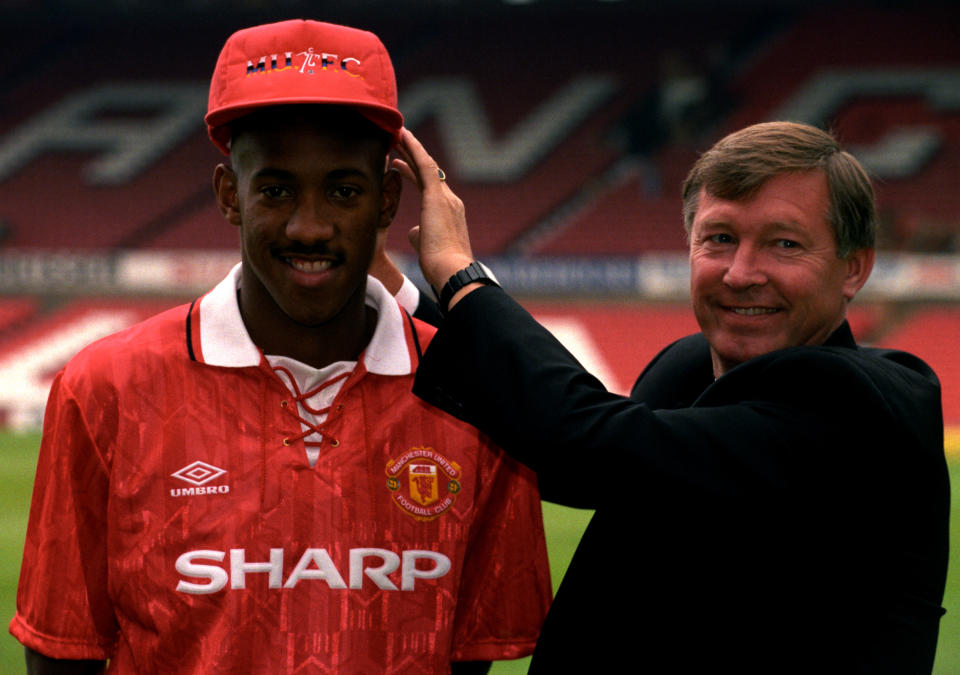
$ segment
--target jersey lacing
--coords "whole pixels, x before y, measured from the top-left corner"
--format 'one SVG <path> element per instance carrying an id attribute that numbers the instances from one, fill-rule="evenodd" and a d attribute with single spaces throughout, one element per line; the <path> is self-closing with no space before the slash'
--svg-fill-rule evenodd
<path id="1" fill-rule="evenodd" d="M 323 408 L 312 408 L 308 401 L 326 388 L 348 377 L 352 372 L 344 372 L 326 381 L 306 392 L 301 392 L 294 376 L 291 371 L 282 366 L 276 366 L 272 368 L 276 373 L 285 375 L 289 382 L 289 386 L 293 391 L 293 406 L 288 399 L 282 400 L 280 406 L 300 422 L 301 434 L 283 438 L 283 446 L 289 446 L 299 440 L 303 440 L 304 445 L 308 447 L 320 447 L 323 442 L 306 440 L 307 436 L 314 434 L 323 435 L 323 430 L 331 420 L 328 418 L 321 422 L 316 423 L 302 416 L 299 411 L 300 404 L 309 413 L 318 417 L 327 415 L 333 406 L 327 406 Z M 339 446 L 339 440 L 330 438 L 329 443 L 333 448 Z M 338 410 L 343 407 L 338 406 Z"/>

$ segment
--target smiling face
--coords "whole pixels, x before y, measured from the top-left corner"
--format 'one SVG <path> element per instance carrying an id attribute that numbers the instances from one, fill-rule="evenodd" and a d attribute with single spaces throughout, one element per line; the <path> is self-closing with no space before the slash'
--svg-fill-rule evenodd
<path id="1" fill-rule="evenodd" d="M 393 174 L 384 175 L 386 149 L 376 135 L 364 134 L 365 124 L 344 114 L 321 110 L 319 106 L 305 106 L 252 116 L 235 136 L 231 150 L 232 169 L 220 165 L 214 177 L 219 203 L 226 219 L 240 228 L 243 261 L 240 295 L 241 312 L 253 340 L 268 353 L 289 352 L 279 345 L 286 337 L 318 329 L 355 335 L 366 323 L 364 305 L 367 274 L 379 230 L 390 225 L 399 197 L 399 179 Z"/>
<path id="2" fill-rule="evenodd" d="M 838 257 L 834 231 L 827 219 L 829 200 L 826 176 L 820 171 L 781 174 L 770 179 L 747 199 L 734 201 L 717 198 L 702 189 L 690 234 L 691 297 L 698 322 L 711 347 L 715 376 L 720 376 L 735 366 L 757 356 L 789 346 L 822 344 L 844 319 L 847 304 L 866 281 L 872 267 L 874 249 L 859 249 L 842 259 Z"/>

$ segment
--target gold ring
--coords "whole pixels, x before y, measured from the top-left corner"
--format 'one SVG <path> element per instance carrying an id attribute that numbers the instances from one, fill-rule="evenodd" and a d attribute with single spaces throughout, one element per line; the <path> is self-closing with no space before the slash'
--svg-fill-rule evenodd
<path id="1" fill-rule="evenodd" d="M 446 176 L 444 172 L 441 168 L 438 167 L 437 170 L 438 176 L 440 181 L 443 182 L 446 180 Z"/>

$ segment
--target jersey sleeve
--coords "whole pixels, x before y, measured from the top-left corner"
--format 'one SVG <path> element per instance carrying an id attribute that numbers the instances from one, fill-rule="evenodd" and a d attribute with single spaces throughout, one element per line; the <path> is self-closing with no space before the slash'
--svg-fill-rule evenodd
<path id="1" fill-rule="evenodd" d="M 69 659 L 107 659 L 111 656 L 117 628 L 107 590 L 107 532 L 106 521 L 108 478 L 105 462 L 92 439 L 84 409 L 69 389 L 61 372 L 54 381 L 47 405 L 17 596 L 17 611 L 10 625 L 10 632 L 25 646 L 52 658 Z"/>
<path id="2" fill-rule="evenodd" d="M 458 600 L 452 661 L 488 661 L 519 658 L 532 653 L 552 597 L 552 592 L 540 501 L 534 473 L 497 449 L 491 449 L 498 457 L 496 470 L 490 479 L 486 499 L 478 506 L 479 514 L 466 553 Z"/>

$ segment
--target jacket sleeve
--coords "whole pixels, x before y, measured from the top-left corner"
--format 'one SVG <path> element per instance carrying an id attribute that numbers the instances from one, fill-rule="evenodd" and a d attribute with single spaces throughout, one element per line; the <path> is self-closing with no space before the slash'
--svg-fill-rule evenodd
<path id="1" fill-rule="evenodd" d="M 502 448 L 536 470 L 542 493 L 550 500 L 595 508 L 609 491 L 606 480 L 596 480 L 598 470 L 654 476 L 715 497 L 745 498 L 776 494 L 788 485 L 802 481 L 817 451 L 829 452 L 821 440 L 846 433 L 853 425 L 844 423 L 841 415 L 857 415 L 853 405 L 838 405 L 837 399 L 857 401 L 856 409 L 869 409 L 876 399 L 872 392 L 851 390 L 861 386 L 855 376 L 846 381 L 834 362 L 817 369 L 788 357 L 768 362 L 750 378 L 742 392 L 731 386 L 721 401 L 677 410 L 653 410 L 647 405 L 610 393 L 574 359 L 550 333 L 498 288 L 481 288 L 466 296 L 450 313 L 425 354 L 414 389 L 417 394 L 488 433 Z M 852 457 L 827 457 L 828 465 L 854 461 Z M 851 456 L 862 445 L 851 445 Z"/>

